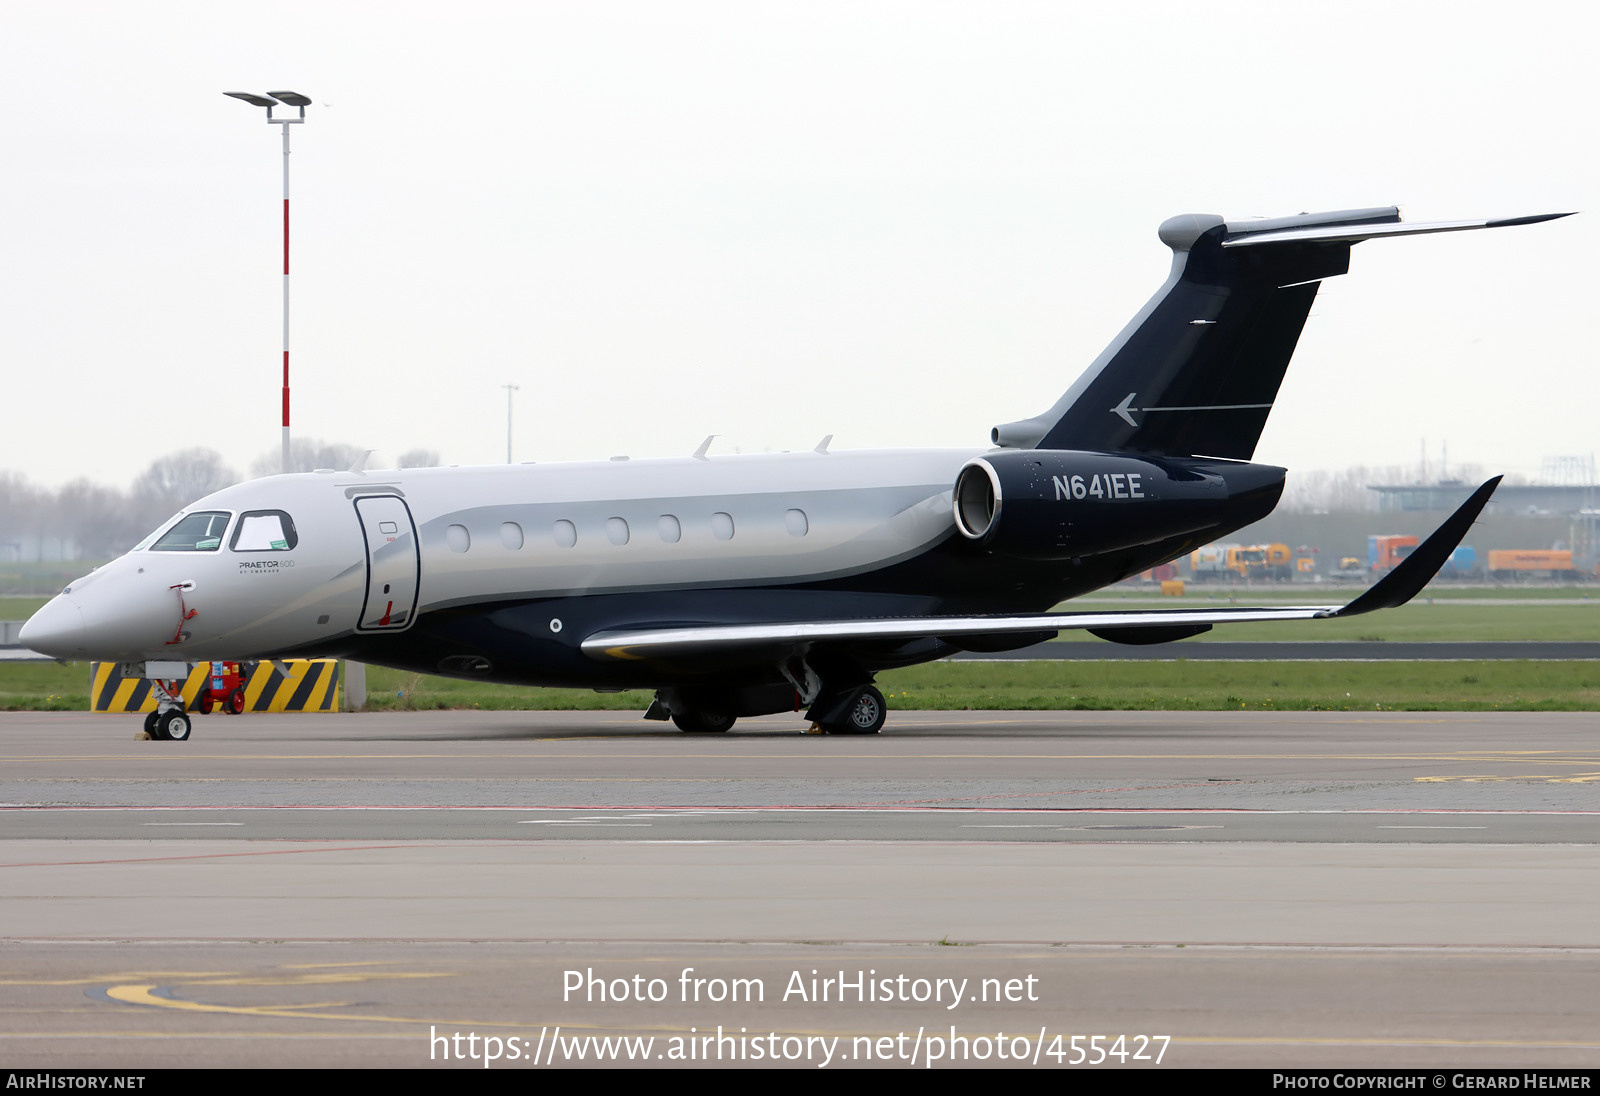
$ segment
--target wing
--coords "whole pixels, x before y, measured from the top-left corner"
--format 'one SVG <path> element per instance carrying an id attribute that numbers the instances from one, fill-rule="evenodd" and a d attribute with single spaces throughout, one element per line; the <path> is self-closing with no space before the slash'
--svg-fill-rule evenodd
<path id="1" fill-rule="evenodd" d="M 1087 630 L 1102 638 L 1128 643 L 1160 642 L 1198 634 L 1218 624 L 1344 618 L 1406 603 L 1431 579 L 1462 540 L 1501 480 L 1499 476 L 1481 485 L 1463 505 L 1389 574 L 1345 606 L 1233 607 L 1198 610 L 1150 610 L 987 616 L 980 615 L 658 626 L 600 630 L 582 641 L 583 653 L 600 661 L 679 659 L 735 650 L 786 652 L 832 643 L 889 642 L 936 638 L 960 647 L 962 638 L 1032 635 L 1047 639 L 1060 630 Z"/>

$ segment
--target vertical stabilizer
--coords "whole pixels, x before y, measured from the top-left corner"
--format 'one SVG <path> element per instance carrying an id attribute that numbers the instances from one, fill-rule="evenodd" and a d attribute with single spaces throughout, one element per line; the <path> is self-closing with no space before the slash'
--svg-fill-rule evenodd
<path id="1" fill-rule="evenodd" d="M 1322 279 L 1347 272 L 1351 245 L 1364 239 L 1529 223 L 1563 215 L 1402 225 L 1397 208 L 1383 207 L 1230 223 L 1215 215 L 1182 215 L 1163 222 L 1158 233 L 1174 254 L 1168 281 L 1046 414 L 993 428 L 992 441 L 1001 447 L 1066 449 L 1250 460 Z"/>

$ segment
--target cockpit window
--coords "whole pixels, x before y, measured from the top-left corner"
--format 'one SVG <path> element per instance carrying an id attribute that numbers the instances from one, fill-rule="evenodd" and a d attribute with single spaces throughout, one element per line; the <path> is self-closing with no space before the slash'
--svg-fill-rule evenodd
<path id="1" fill-rule="evenodd" d="M 183 516 L 181 512 L 165 520 L 130 550 L 135 552 L 148 549 L 168 528 L 174 524 Z"/>
<path id="2" fill-rule="evenodd" d="M 298 544 L 298 535 L 291 517 L 282 510 L 247 512 L 243 514 L 229 546 L 232 550 L 241 552 L 286 551 L 292 550 Z"/>
<path id="3" fill-rule="evenodd" d="M 176 552 L 215 551 L 219 549 L 231 515 L 229 512 L 195 512 L 184 516 L 149 547 L 151 551 L 171 551 Z"/>

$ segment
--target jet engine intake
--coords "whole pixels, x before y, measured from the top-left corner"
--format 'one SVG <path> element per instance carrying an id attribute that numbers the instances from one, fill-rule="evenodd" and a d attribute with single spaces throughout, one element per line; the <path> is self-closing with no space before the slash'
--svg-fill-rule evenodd
<path id="1" fill-rule="evenodd" d="M 1057 450 L 1002 450 L 968 461 L 959 474 L 952 494 L 955 523 L 962 536 L 996 554 L 1034 560 L 1061 560 L 1153 543 L 1226 524 L 1236 526 L 1269 514 L 1281 493 L 1285 472 L 1283 468 L 1207 458 L 1174 458 Z"/>

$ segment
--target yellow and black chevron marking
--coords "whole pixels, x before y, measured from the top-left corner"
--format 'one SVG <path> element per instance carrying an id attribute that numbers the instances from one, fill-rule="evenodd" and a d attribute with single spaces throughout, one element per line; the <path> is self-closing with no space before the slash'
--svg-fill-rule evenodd
<path id="1" fill-rule="evenodd" d="M 286 677 L 269 662 L 255 663 L 245 686 L 245 712 L 320 711 L 338 711 L 340 698 L 338 660 L 319 660 L 288 660 L 290 674 Z M 91 710 L 97 712 L 148 712 L 156 710 L 157 698 L 148 679 L 117 677 L 115 663 L 93 662 L 91 666 Z M 181 691 L 192 711 L 210 675 L 210 662 L 201 662 L 192 669 Z"/>

